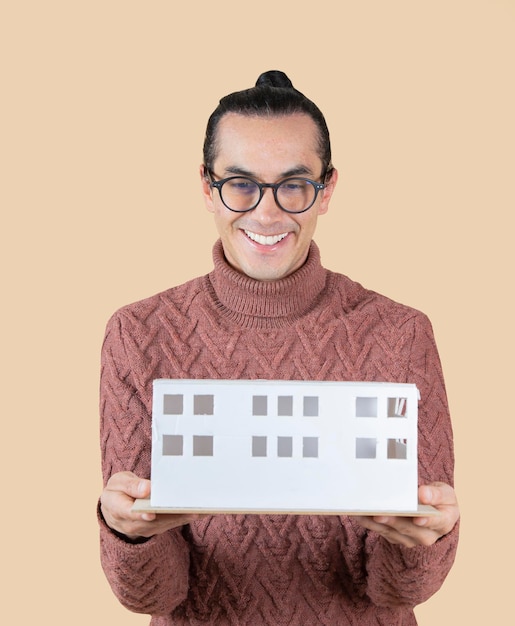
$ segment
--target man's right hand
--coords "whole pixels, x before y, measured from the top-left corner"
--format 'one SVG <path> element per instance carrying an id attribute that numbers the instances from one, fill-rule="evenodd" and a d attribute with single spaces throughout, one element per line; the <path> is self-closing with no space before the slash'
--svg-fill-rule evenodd
<path id="1" fill-rule="evenodd" d="M 150 480 L 140 478 L 131 472 L 120 472 L 112 475 L 103 491 L 100 499 L 102 514 L 107 525 L 112 529 L 133 541 L 142 538 L 148 538 L 205 517 L 204 515 L 156 514 L 152 513 L 136 513 L 131 510 L 135 500 L 141 498 L 149 498 L 151 486 Z"/>

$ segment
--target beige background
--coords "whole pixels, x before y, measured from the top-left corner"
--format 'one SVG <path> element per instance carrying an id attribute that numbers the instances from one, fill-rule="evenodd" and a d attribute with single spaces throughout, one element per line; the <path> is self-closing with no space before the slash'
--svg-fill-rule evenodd
<path id="1" fill-rule="evenodd" d="M 130 614 L 115 601 L 99 566 L 95 506 L 100 490 L 97 402 L 99 353 L 106 319 L 118 307 L 210 270 L 214 229 L 202 203 L 197 180 L 205 122 L 222 94 L 250 86 L 262 70 L 281 68 L 327 114 L 340 181 L 329 214 L 321 218 L 317 240 L 322 250 L 324 264 L 400 301 L 424 310 L 432 318 L 444 368 L 455 427 L 458 489 L 462 508 L 462 538 L 456 564 L 440 593 L 416 610 L 421 626 L 507 624 L 513 612 L 512 466 L 513 454 L 513 266 L 511 217 L 514 211 L 515 3 L 509 0 L 345 1 L 318 3 L 264 0 L 247 6 L 235 1 L 184 3 L 156 1 L 23 2 L 4 2 L 0 8 L 1 122 L 2 341 L 2 565 L 7 577 L 1 620 L 11 624 L 148 624 L 148 617 Z"/>

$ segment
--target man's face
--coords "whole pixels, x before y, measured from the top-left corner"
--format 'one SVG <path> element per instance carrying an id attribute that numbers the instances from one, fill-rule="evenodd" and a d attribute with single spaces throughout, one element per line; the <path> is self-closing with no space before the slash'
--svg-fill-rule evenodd
<path id="1" fill-rule="evenodd" d="M 257 280 L 269 281 L 284 278 L 302 266 L 307 257 L 309 248 L 316 226 L 318 216 L 326 212 L 338 176 L 335 170 L 327 188 L 320 192 L 313 206 L 304 213 L 290 214 L 280 209 L 275 202 L 272 189 L 265 188 L 263 197 L 256 208 L 245 213 L 236 213 L 225 207 L 221 200 L 218 190 L 210 188 L 201 168 L 202 188 L 207 208 L 214 216 L 227 261 L 237 270 Z M 217 154 L 213 168 L 214 179 L 218 180 L 235 175 L 247 175 L 262 183 L 276 183 L 290 176 L 299 176 L 322 182 L 322 162 L 317 151 L 317 127 L 309 116 L 302 114 L 267 118 L 228 114 L 219 123 L 217 134 Z"/>

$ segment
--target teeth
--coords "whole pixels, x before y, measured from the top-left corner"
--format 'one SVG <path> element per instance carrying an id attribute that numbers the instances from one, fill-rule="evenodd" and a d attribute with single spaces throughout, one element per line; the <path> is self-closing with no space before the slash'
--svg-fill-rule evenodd
<path id="1" fill-rule="evenodd" d="M 280 235 L 268 236 L 260 235 L 247 230 L 244 230 L 245 234 L 252 240 L 262 245 L 273 245 L 277 243 L 286 237 L 289 233 L 278 234 Z"/>

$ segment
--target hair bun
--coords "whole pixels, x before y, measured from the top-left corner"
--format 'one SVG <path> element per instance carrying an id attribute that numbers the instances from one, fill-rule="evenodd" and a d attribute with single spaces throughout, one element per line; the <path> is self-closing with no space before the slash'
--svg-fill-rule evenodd
<path id="1" fill-rule="evenodd" d="M 272 70 L 263 73 L 259 76 L 256 82 L 256 87 L 266 86 L 269 87 L 287 88 L 294 89 L 292 82 L 284 72 L 276 70 Z"/>

